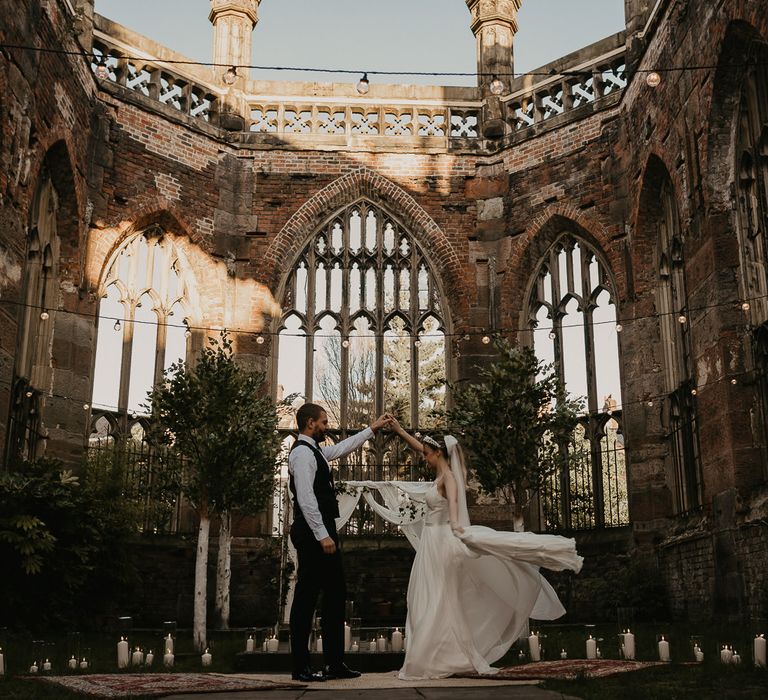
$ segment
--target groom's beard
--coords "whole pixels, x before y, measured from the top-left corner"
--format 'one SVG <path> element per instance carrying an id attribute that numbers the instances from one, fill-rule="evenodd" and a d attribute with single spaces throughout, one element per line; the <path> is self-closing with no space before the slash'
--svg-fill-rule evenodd
<path id="1" fill-rule="evenodd" d="M 317 444 L 324 442 L 326 435 L 324 431 L 320 430 L 320 431 L 316 432 L 313 436 Z"/>

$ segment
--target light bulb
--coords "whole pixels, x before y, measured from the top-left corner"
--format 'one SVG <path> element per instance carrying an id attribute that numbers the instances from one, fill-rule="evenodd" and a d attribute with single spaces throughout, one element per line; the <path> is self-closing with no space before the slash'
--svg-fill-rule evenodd
<path id="1" fill-rule="evenodd" d="M 421 341 L 418 339 L 417 338 L 414 342 L 414 346 L 417 347 L 419 347 L 421 345 Z"/>
<path id="2" fill-rule="evenodd" d="M 482 340 L 483 344 L 488 344 L 491 342 L 491 338 L 487 335 L 482 336 Z"/>
<path id="3" fill-rule="evenodd" d="M 556 337 L 556 333 L 553 331 L 551 331 L 548 336 L 550 340 L 554 340 Z"/>
<path id="4" fill-rule="evenodd" d="M 27 391 L 25 395 L 26 395 L 27 398 L 31 398 L 33 396 L 33 392 L 31 391 Z"/>
<path id="5" fill-rule="evenodd" d="M 100 79 L 106 80 L 109 76 L 109 72 L 106 65 L 100 64 L 95 67 L 95 75 Z"/>
<path id="6" fill-rule="evenodd" d="M 646 82 L 649 87 L 656 88 L 661 82 L 661 77 L 658 72 L 652 71 L 647 74 L 646 78 Z"/>
<path id="7" fill-rule="evenodd" d="M 696 390 L 695 388 L 691 390 L 691 394 L 692 396 L 696 396 L 698 392 L 697 393 L 697 388 Z"/>
<path id="8" fill-rule="evenodd" d="M 465 334 L 463 337 L 464 342 L 465 341 L 469 341 L 470 340 L 470 336 L 469 334 Z"/>
<path id="9" fill-rule="evenodd" d="M 83 409 L 87 411 L 88 409 L 89 411 L 90 405 L 87 403 L 86 403 L 83 405 Z"/>
<path id="10" fill-rule="evenodd" d="M 747 311 L 751 310 L 750 309 L 750 303 L 747 301 L 746 301 L 741 304 L 741 306 L 742 310 Z"/>
<path id="11" fill-rule="evenodd" d="M 344 339 L 342 342 L 342 346 L 345 348 L 348 348 L 350 344 L 349 340 L 348 339 Z"/>
<path id="12" fill-rule="evenodd" d="M 647 406 L 649 407 L 653 407 L 654 404 L 652 400 L 650 400 L 647 402 Z"/>
<path id="13" fill-rule="evenodd" d="M 113 328 L 116 331 L 120 331 L 121 329 L 121 323 L 119 319 L 117 320 L 116 320 L 114 325 Z"/>
<path id="14" fill-rule="evenodd" d="M 738 384 L 738 380 L 736 378 L 732 378 L 731 380 L 731 384 L 733 385 L 737 385 Z"/>
<path id="15" fill-rule="evenodd" d="M 505 84 L 494 75 L 492 80 L 489 85 L 490 92 L 494 95 L 498 96 L 502 95 L 505 91 Z"/>
<path id="16" fill-rule="evenodd" d="M 40 315 L 41 320 L 45 321 L 49 319 L 49 315 L 47 311 L 43 311 Z"/>
<path id="17" fill-rule="evenodd" d="M 256 341 L 258 345 L 264 344 L 265 340 L 263 336 L 262 335 L 258 335 L 260 336 L 257 336 Z"/>
<path id="18" fill-rule="evenodd" d="M 686 316 L 684 315 L 680 315 L 678 318 L 679 323 L 681 324 L 685 324 L 687 320 Z"/>
<path id="19" fill-rule="evenodd" d="M 622 332 L 623 328 L 624 327 L 620 324 L 616 324 L 616 332 L 618 333 Z"/>
<path id="20" fill-rule="evenodd" d="M 356 86 L 357 92 L 362 95 L 368 94 L 370 87 L 370 83 L 368 79 L 367 73 L 364 73 L 363 77 L 359 80 Z"/>
<path id="21" fill-rule="evenodd" d="M 227 85 L 233 85 L 237 81 L 238 77 L 236 66 L 232 66 L 223 74 L 222 78 L 223 82 Z"/>
<path id="22" fill-rule="evenodd" d="M 186 338 L 190 338 L 192 334 L 191 330 L 187 322 L 185 320 L 184 324 L 185 328 L 185 332 L 184 334 Z"/>

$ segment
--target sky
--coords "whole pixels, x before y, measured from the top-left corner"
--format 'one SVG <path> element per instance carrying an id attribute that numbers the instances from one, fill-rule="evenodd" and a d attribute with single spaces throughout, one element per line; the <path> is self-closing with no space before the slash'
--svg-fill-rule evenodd
<path id="1" fill-rule="evenodd" d="M 259 11 L 260 20 L 253 34 L 253 64 L 261 65 L 324 67 L 369 70 L 471 72 L 476 69 L 475 42 L 469 27 L 469 12 L 463 0 L 273 0 L 262 0 Z M 515 72 L 526 72 L 624 29 L 624 0 L 524 0 L 519 15 L 519 31 L 515 40 Z M 195 60 L 210 61 L 212 52 L 212 30 L 208 20 L 209 0 L 95 0 L 97 12 Z M 389 83 L 422 83 L 444 85 L 473 85 L 476 78 L 382 77 L 377 80 Z M 309 80 L 310 75 L 259 71 L 258 76 L 265 79 Z M 332 75 L 317 80 L 334 80 Z M 352 80 L 348 77 L 335 77 L 341 80 Z"/>

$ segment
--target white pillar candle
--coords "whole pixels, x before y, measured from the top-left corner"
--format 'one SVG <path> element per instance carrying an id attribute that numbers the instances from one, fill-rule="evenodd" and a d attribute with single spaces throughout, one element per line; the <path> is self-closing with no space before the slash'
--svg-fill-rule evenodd
<path id="1" fill-rule="evenodd" d="M 201 658 L 202 666 L 205 667 L 210 667 L 212 663 L 212 656 L 207 648 Z"/>
<path id="2" fill-rule="evenodd" d="M 377 649 L 377 644 L 375 639 L 372 639 L 369 644 L 369 651 L 374 653 Z"/>
<path id="3" fill-rule="evenodd" d="M 83 670 L 87 670 L 88 666 L 88 663 L 86 659 L 84 658 L 83 658 L 79 665 L 80 669 Z"/>
<path id="4" fill-rule="evenodd" d="M 344 650 L 349 651 L 351 647 L 351 628 L 345 621 L 344 628 Z"/>
<path id="5" fill-rule="evenodd" d="M 132 665 L 136 666 L 140 666 L 144 660 L 143 656 L 144 656 L 142 652 L 138 648 L 132 653 L 131 661 Z"/>
<path id="6" fill-rule="evenodd" d="M 265 639 L 262 645 L 262 652 L 267 652 L 268 648 L 267 639 Z"/>
<path id="7" fill-rule="evenodd" d="M 36 661 L 30 666 L 29 671 L 29 673 L 34 674 L 38 673 L 38 666 Z"/>
<path id="8" fill-rule="evenodd" d="M 532 632 L 528 638 L 529 652 L 531 661 L 540 661 L 541 657 L 540 652 L 540 644 L 538 635 Z"/>
<path id="9" fill-rule="evenodd" d="M 659 660 L 665 662 L 670 660 L 670 651 L 669 642 L 665 640 L 663 635 L 658 643 Z"/>
<path id="10" fill-rule="evenodd" d="M 733 653 L 726 644 L 721 651 L 721 663 L 729 664 L 733 655 Z"/>
<path id="11" fill-rule="evenodd" d="M 152 666 L 154 658 L 154 654 L 153 653 L 150 649 L 146 656 L 145 661 L 145 665 L 149 667 Z"/>
<path id="12" fill-rule="evenodd" d="M 695 659 L 697 663 L 702 663 L 704 659 L 704 655 L 702 651 L 698 648 L 695 652 Z"/>
<path id="13" fill-rule="evenodd" d="M 319 654 L 323 652 L 323 646 L 322 637 L 321 635 L 317 637 L 316 644 L 316 650 Z"/>
<path id="14" fill-rule="evenodd" d="M 267 651 L 271 653 L 277 652 L 279 648 L 279 641 L 277 637 L 273 635 L 267 642 Z"/>
<path id="15" fill-rule="evenodd" d="M 165 667 L 172 667 L 174 664 L 174 656 L 173 652 L 169 649 L 167 649 L 163 657 L 163 663 Z"/>
<path id="16" fill-rule="evenodd" d="M 635 636 L 629 629 L 624 634 L 624 658 L 628 660 L 635 660 Z"/>
<path id="17" fill-rule="evenodd" d="M 766 639 L 764 634 L 756 635 L 753 645 L 753 650 L 755 666 L 765 668 L 766 666 Z"/>
<path id="18" fill-rule="evenodd" d="M 5 673 L 4 656 L 2 650 L 2 648 L 0 648 L 0 676 L 4 675 Z"/>
<path id="19" fill-rule="evenodd" d="M 248 640 L 246 642 L 246 652 L 249 653 L 254 651 L 254 641 L 252 636 L 249 636 Z"/>
<path id="20" fill-rule="evenodd" d="M 731 659 L 731 663 L 735 665 L 740 664 L 741 662 L 741 658 L 739 654 L 738 655 L 738 651 L 734 650 L 733 655 Z"/>
<path id="21" fill-rule="evenodd" d="M 380 652 L 386 652 L 387 650 L 387 642 L 386 638 L 382 635 L 381 634 L 377 642 L 377 651 Z"/>
<path id="22" fill-rule="evenodd" d="M 597 659 L 601 659 L 602 657 L 602 653 L 599 647 L 596 650 L 596 657 Z"/>
<path id="23" fill-rule="evenodd" d="M 77 669 L 78 664 L 77 660 L 74 655 L 73 655 L 69 661 L 68 662 L 68 668 L 71 669 Z"/>
<path id="24" fill-rule="evenodd" d="M 47 659 L 46 659 L 42 666 L 42 671 L 47 672 L 51 671 L 51 662 Z"/>
<path id="25" fill-rule="evenodd" d="M 128 643 L 125 638 L 121 637 L 120 641 L 117 645 L 117 662 L 118 668 L 124 668 L 128 667 L 130 659 L 129 651 L 129 647 Z"/>
<path id="26" fill-rule="evenodd" d="M 561 660 L 562 659 L 567 659 L 567 653 L 563 648 L 560 654 L 560 655 Z"/>
<path id="27" fill-rule="evenodd" d="M 359 645 L 357 641 L 353 642 L 350 648 L 350 652 L 353 653 L 358 653 L 359 651 Z"/>
<path id="28" fill-rule="evenodd" d="M 586 642 L 586 655 L 587 659 L 596 659 L 597 644 L 596 640 L 590 636 Z"/>
<path id="29" fill-rule="evenodd" d="M 171 634 L 169 633 L 165 639 L 164 641 L 165 649 L 171 652 L 172 654 L 174 651 L 174 640 Z"/>
<path id="30" fill-rule="evenodd" d="M 396 653 L 402 652 L 403 648 L 403 636 L 399 629 L 400 628 L 396 628 L 392 634 L 392 651 Z"/>

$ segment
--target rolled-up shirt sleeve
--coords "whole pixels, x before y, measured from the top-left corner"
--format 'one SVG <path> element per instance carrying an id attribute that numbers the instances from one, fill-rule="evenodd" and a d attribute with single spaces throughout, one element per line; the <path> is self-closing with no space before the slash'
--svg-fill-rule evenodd
<path id="1" fill-rule="evenodd" d="M 322 447 L 321 451 L 328 462 L 346 456 L 357 449 L 374 436 L 373 430 L 369 427 L 355 434 L 336 444 Z"/>
<path id="2" fill-rule="evenodd" d="M 317 469 L 315 455 L 310 447 L 293 449 L 289 457 L 289 469 L 293 477 L 298 505 L 307 523 L 318 541 L 329 537 L 327 529 L 323 523 L 322 518 L 314 491 L 314 481 Z"/>

